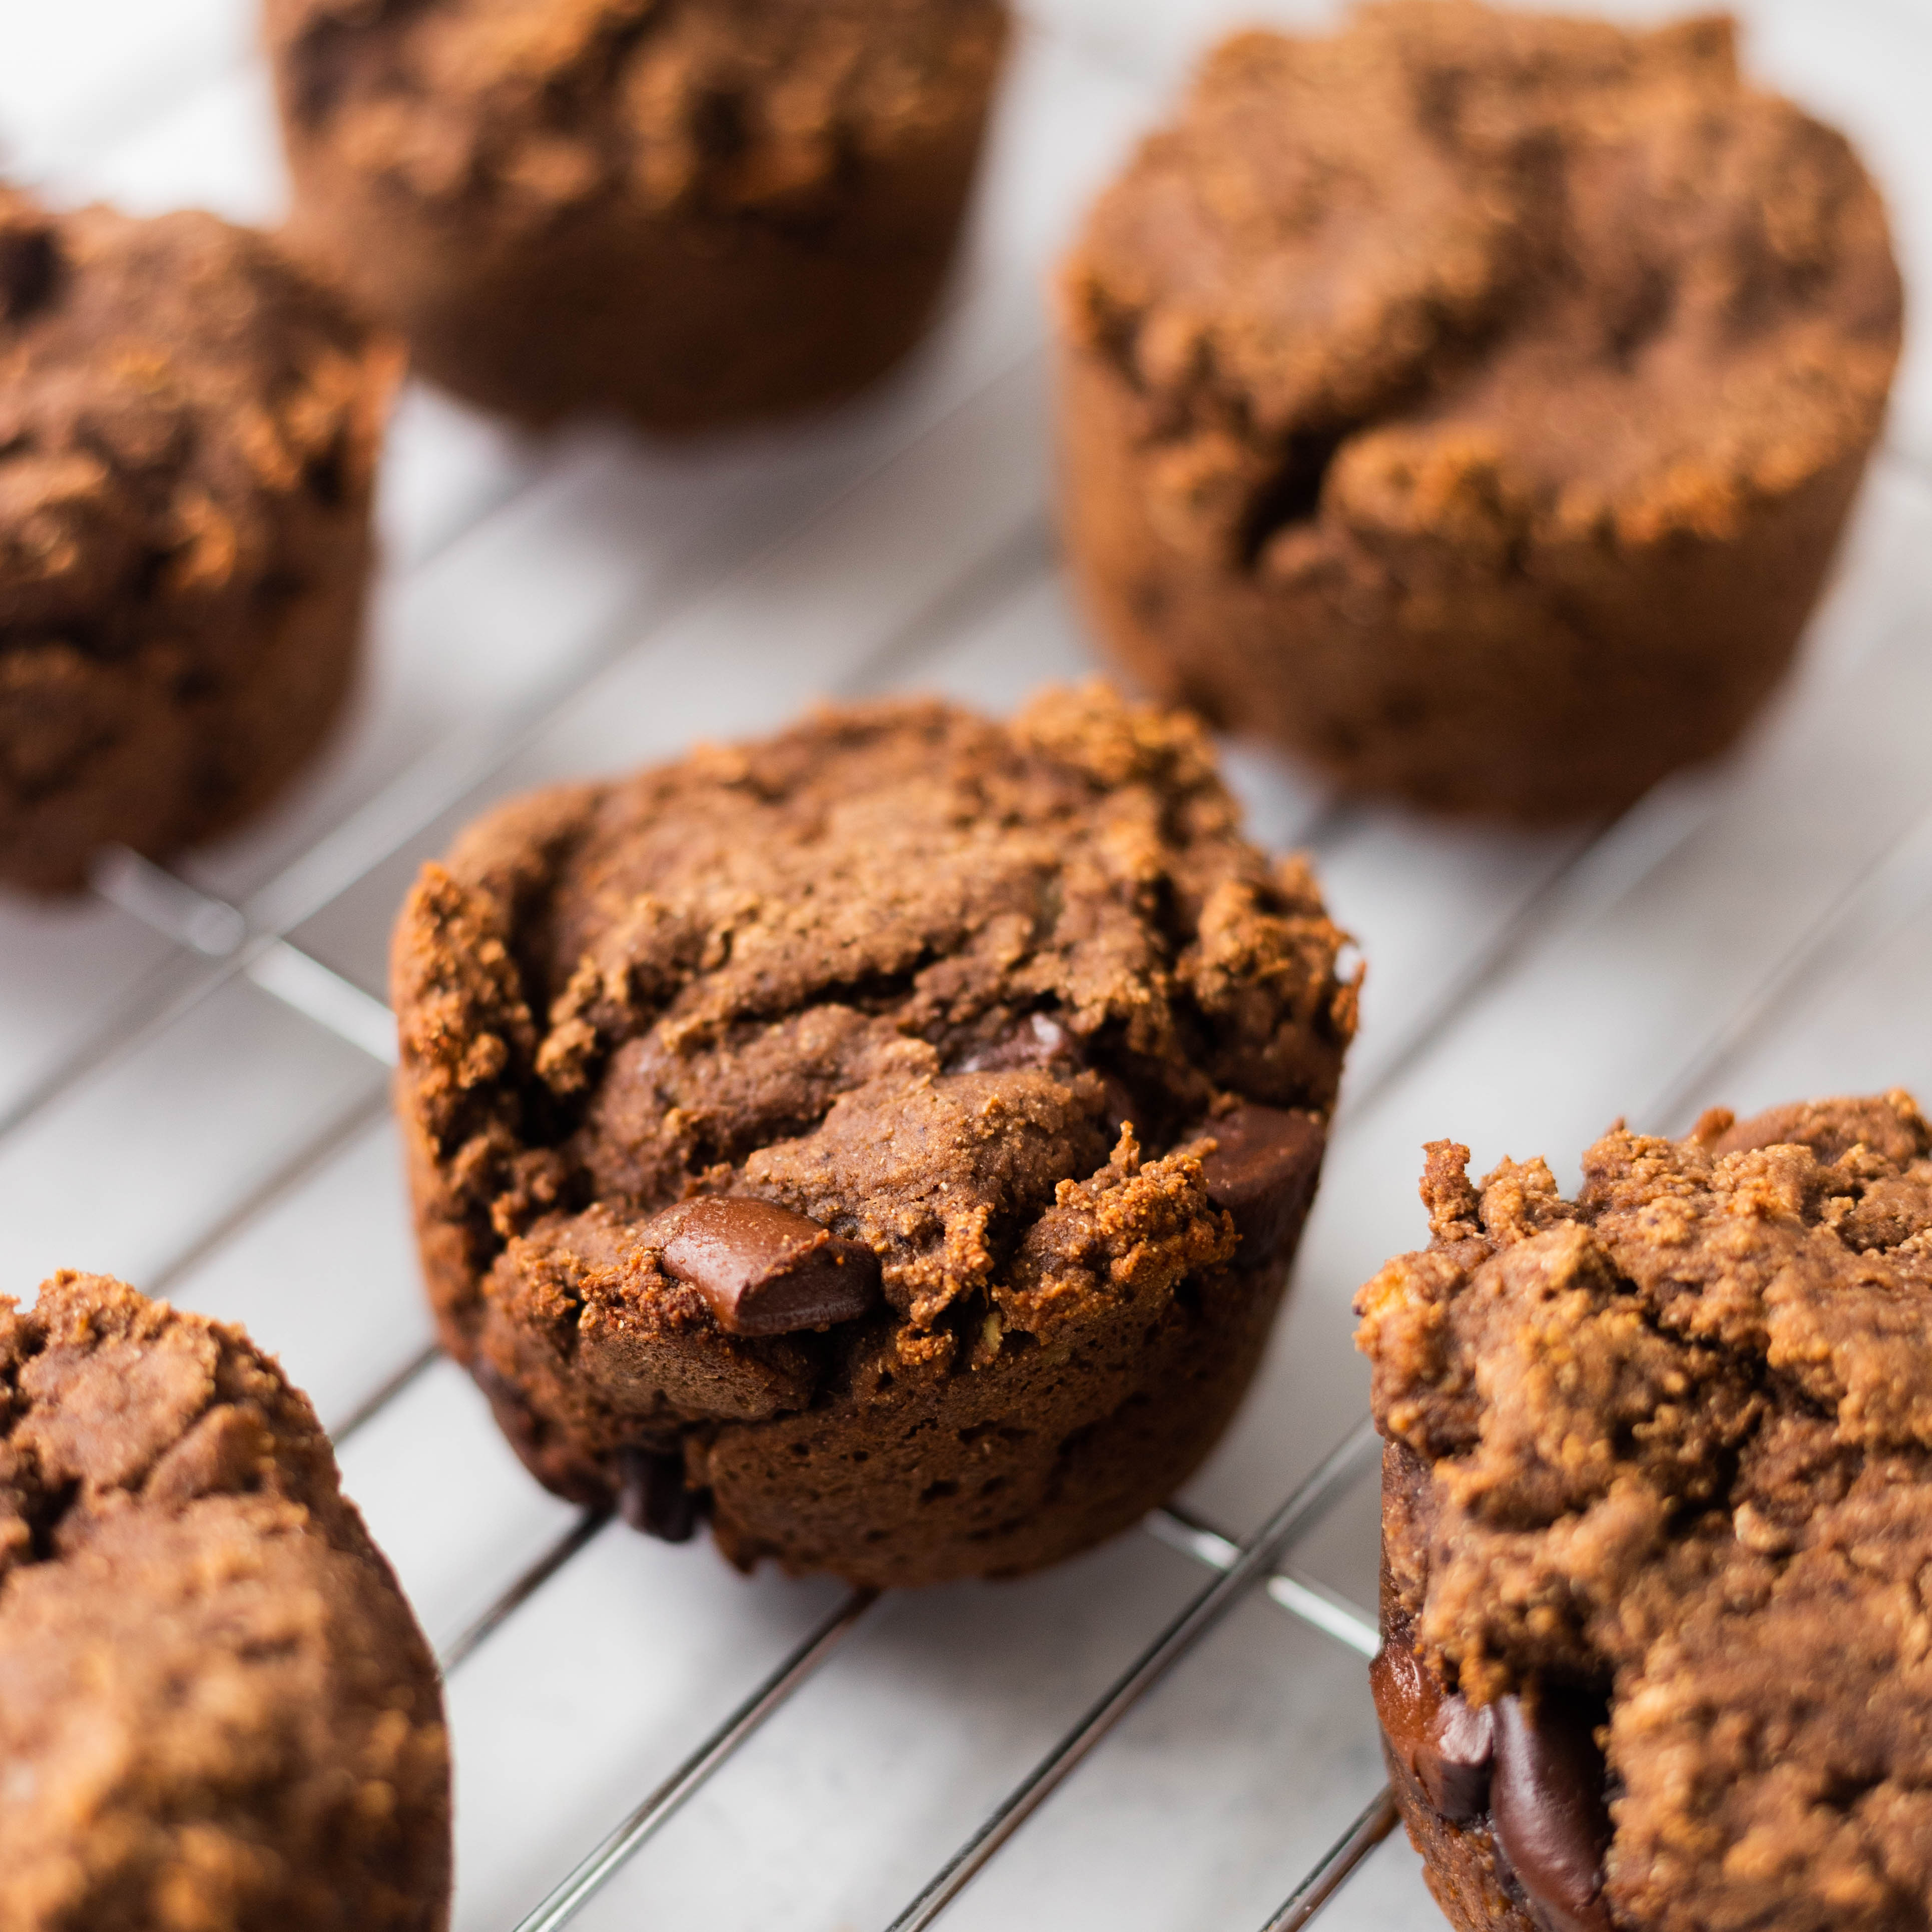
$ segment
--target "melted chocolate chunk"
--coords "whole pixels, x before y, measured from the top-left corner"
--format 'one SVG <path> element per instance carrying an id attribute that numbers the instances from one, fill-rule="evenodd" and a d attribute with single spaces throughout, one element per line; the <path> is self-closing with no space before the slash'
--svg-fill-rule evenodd
<path id="1" fill-rule="evenodd" d="M 1072 1036 L 1066 1028 L 1043 1013 L 1033 1013 L 1004 1037 L 981 1047 L 961 1060 L 955 1070 L 965 1073 L 1078 1064 L 1078 1057 Z"/>
<path id="2" fill-rule="evenodd" d="M 838 1239 L 816 1221 L 757 1198 L 706 1197 L 686 1203 L 665 1218 L 670 1230 L 661 1252 L 664 1272 L 696 1288 L 726 1330 L 747 1336 L 770 1336 L 850 1321 L 869 1312 L 880 1298 L 878 1258 L 861 1244 Z"/>
<path id="3" fill-rule="evenodd" d="M 682 1456 L 634 1448 L 620 1450 L 616 1459 L 620 1477 L 618 1510 L 624 1521 L 634 1529 L 669 1543 L 683 1543 L 692 1538 L 702 1511 L 702 1497 L 686 1486 Z"/>
<path id="4" fill-rule="evenodd" d="M 1109 1133 L 1117 1135 L 1123 1123 L 1136 1118 L 1136 1107 L 1127 1087 L 1115 1074 L 1093 1066 L 1074 1036 L 1064 1026 L 1042 1012 L 1028 1015 L 1008 1034 L 974 1051 L 956 1063 L 950 1070 L 960 1072 L 979 1072 L 1022 1070 L 1052 1070 L 1070 1076 L 1081 1070 L 1093 1070 L 1100 1078 L 1106 1096 L 1106 1120 Z"/>
<path id="5" fill-rule="evenodd" d="M 1460 1694 L 1444 1694 L 1435 1678 L 1406 1643 L 1387 1642 L 1370 1666 L 1371 1684 L 1379 1719 L 1391 1748 L 1416 1778 L 1432 1808 L 1454 1822 L 1467 1822 L 1480 1816 L 1488 1808 L 1494 1739 L 1492 1708 L 1472 1707 Z"/>
<path id="6" fill-rule="evenodd" d="M 1210 1198 L 1232 1216 L 1243 1245 L 1239 1260 L 1246 1266 L 1264 1261 L 1298 1231 L 1313 1196 L 1325 1145 L 1325 1129 L 1316 1117 L 1248 1103 L 1207 1123 L 1201 1131 L 1219 1143 L 1202 1163 Z"/>
<path id="7" fill-rule="evenodd" d="M 1492 1835 L 1519 1884 L 1553 1932 L 1612 1932 L 1612 1921 L 1600 1895 L 1610 1826 L 1604 1796 L 1605 1765 L 1592 1733 L 1597 1713 L 1574 1693 L 1553 1688 L 1545 1691 L 1533 1709 L 1516 1696 L 1500 1699 L 1494 1708 L 1496 1759 L 1490 1794 Z"/>
<path id="8" fill-rule="evenodd" d="M 1412 1757 L 1414 1742 L 1425 1733 L 1440 1691 L 1408 1646 L 1398 1640 L 1388 1640 L 1369 1665 L 1370 1686 L 1379 1722 L 1389 1742 L 1406 1762 Z"/>

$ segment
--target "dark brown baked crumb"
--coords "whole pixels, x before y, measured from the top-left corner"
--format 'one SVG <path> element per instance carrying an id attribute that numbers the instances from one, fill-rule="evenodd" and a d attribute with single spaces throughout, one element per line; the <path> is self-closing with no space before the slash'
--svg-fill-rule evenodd
<path id="1" fill-rule="evenodd" d="M 43 890 L 76 886 L 99 845 L 118 841 L 157 856 L 227 828 L 284 786 L 334 721 L 351 683 L 370 554 L 369 501 L 382 421 L 398 359 L 263 237 L 194 212 L 140 221 L 100 206 L 56 216 L 0 188 L 0 879 Z"/>
<path id="2" fill-rule="evenodd" d="M 579 407 L 614 406 L 656 428 L 687 429 L 835 400 L 874 377 L 910 347 L 926 326 L 951 257 L 1007 28 L 1001 0 L 268 0 L 267 20 L 297 199 L 292 235 L 407 335 L 424 370 L 476 399 L 540 422 Z"/>
<path id="3" fill-rule="evenodd" d="M 44 1285 L 30 1310 L 0 1296 L 0 1915 L 9 1932 L 157 1932 L 157 1928 L 271 1927 L 320 1932 L 351 1926 L 431 1932 L 448 1924 L 451 1860 L 448 1757 L 436 1666 L 390 1570 L 339 1488 L 332 1451 L 308 1402 L 239 1332 L 146 1300 L 118 1282 L 64 1272 Z"/>
<path id="4" fill-rule="evenodd" d="M 707 749 L 617 784 L 542 793 L 500 809 L 422 875 L 398 923 L 393 972 L 404 1061 L 399 1091 L 427 1270 L 446 1341 L 473 1368 L 532 1468 L 556 1488 L 647 1517 L 666 1456 L 707 1494 L 727 1550 L 890 1583 L 1030 1568 L 1120 1528 L 1180 1481 L 1216 1438 L 1255 1365 L 1313 1188 L 1356 1000 L 1335 970 L 1340 941 L 1303 862 L 1269 861 L 1246 842 L 1198 728 L 1094 689 L 1046 695 L 1007 727 L 931 702 L 828 711 L 765 743 Z M 732 1196 L 697 1224 L 682 1202 Z"/>
<path id="5" fill-rule="evenodd" d="M 1720 1926 L 1879 1929 L 1924 1923 L 1932 1870 L 1922 1763 L 1932 1719 L 1922 1581 L 1932 1559 L 1932 1131 L 1906 1094 L 1784 1108 L 1743 1124 L 1715 1112 L 1678 1143 L 1614 1130 L 1586 1155 L 1581 1196 L 1564 1201 L 1544 1164 L 1504 1162 L 1477 1190 L 1466 1178 L 1466 1149 L 1436 1143 L 1423 1186 L 1435 1235 L 1429 1250 L 1392 1262 L 1358 1298 L 1378 1424 L 1390 1441 L 1384 1540 L 1390 1630 L 1446 1695 L 1480 1706 L 1568 1696 L 1597 1700 L 1611 1822 L 1597 1924 L 1672 1932 Z M 1414 1811 L 1453 1872 L 1438 1896 L 1474 1898 L 1466 1828 Z"/>
<path id="6" fill-rule="evenodd" d="M 1427 805 L 1539 817 L 1620 806 L 1667 771 L 1730 743 L 1787 663 L 1882 419 L 1900 338 L 1901 295 L 1879 196 L 1840 136 L 1738 76 L 1730 22 L 1709 16 L 1647 32 L 1453 0 L 1399 0 L 1363 8 L 1333 38 L 1240 34 L 1213 53 L 1174 123 L 1154 136 L 1096 208 L 1064 275 L 1065 518 L 1072 557 L 1102 636 L 1150 688 L 1230 727 L 1272 735 L 1352 788 L 1400 792 Z"/>

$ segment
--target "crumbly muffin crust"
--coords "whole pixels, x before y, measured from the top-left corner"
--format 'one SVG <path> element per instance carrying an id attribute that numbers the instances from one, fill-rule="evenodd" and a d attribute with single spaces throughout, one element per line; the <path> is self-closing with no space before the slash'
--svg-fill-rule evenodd
<path id="1" fill-rule="evenodd" d="M 370 554 L 369 500 L 382 416 L 397 370 L 397 358 L 261 236 L 194 212 L 139 221 L 100 206 L 55 216 L 0 188 L 0 879 L 44 890 L 79 885 L 92 850 L 115 840 L 158 856 L 230 826 L 279 790 L 334 722 L 351 682 Z"/>
<path id="2" fill-rule="evenodd" d="M 908 348 L 924 326 L 951 251 L 1007 28 L 1000 0 L 268 0 L 267 17 L 298 200 L 293 232 L 408 333 L 428 372 L 482 400 L 539 420 L 581 406 L 616 406 L 659 428 L 688 428 L 832 398 L 870 379 Z M 410 260 L 368 244 L 381 236 L 411 244 Z"/>
<path id="3" fill-rule="evenodd" d="M 1154 136 L 1095 209 L 1064 277 L 1065 516 L 1073 559 L 1103 636 L 1150 688 L 1227 724 L 1274 735 L 1352 788 L 1400 791 L 1429 805 L 1539 817 L 1622 805 L 1666 771 L 1729 743 L 1786 663 L 1882 418 L 1900 338 L 1900 290 L 1879 196 L 1840 136 L 1738 76 L 1730 22 L 1708 17 L 1641 34 L 1585 20 L 1492 10 L 1470 0 L 1390 0 L 1328 38 L 1240 34 L 1212 54 L 1175 122 Z"/>
<path id="4" fill-rule="evenodd" d="M 451 1862 L 448 1758 L 436 1669 L 388 1567 L 340 1490 L 331 1450 L 308 1402 L 239 1332 L 171 1309 L 106 1278 L 62 1274 L 44 1285 L 32 1309 L 0 1297 L 0 1926 L 7 1932 L 150 1932 L 161 1926 L 434 1932 L 448 1923 Z"/>
<path id="5" fill-rule="evenodd" d="M 427 1272 L 446 1342 L 475 1370 L 534 1470 L 556 1488 L 650 1514 L 642 1489 L 667 1458 L 710 1504 L 727 1552 L 888 1584 L 1032 1568 L 1123 1526 L 1181 1479 L 1213 1442 L 1252 1371 L 1312 1188 L 1356 1002 L 1336 970 L 1341 940 L 1300 861 L 1270 862 L 1246 842 L 1198 728 L 1094 689 L 1048 694 L 1007 727 L 932 702 L 830 710 L 765 743 L 700 752 L 619 784 L 543 793 L 500 809 L 423 874 L 398 922 L 393 965 L 403 1054 L 399 1093 Z M 740 1288 L 680 1252 L 688 1202 L 752 1196 L 799 1218 L 823 1291 L 850 1299 L 827 1326 L 777 1334 L 729 1324 Z"/>
<path id="6" fill-rule="evenodd" d="M 1921 1580 L 1932 1554 L 1932 1131 L 1906 1094 L 1785 1107 L 1744 1124 L 1715 1112 L 1678 1143 L 1614 1130 L 1586 1155 L 1581 1196 L 1564 1202 L 1543 1162 L 1504 1163 L 1476 1190 L 1466 1178 L 1466 1149 L 1436 1143 L 1423 1186 L 1435 1236 L 1428 1250 L 1395 1260 L 1362 1292 L 1360 1343 L 1373 1364 L 1376 1419 L 1390 1442 L 1384 1511 L 1388 1624 L 1436 1687 L 1477 1708 L 1563 1694 L 1597 1698 L 1610 1831 L 1592 1925 L 1671 1932 L 1734 1926 L 1866 1930 L 1925 1924 L 1932 1891 L 1932 1821 L 1921 1786 L 1932 1713 Z M 1412 1774 L 1407 1805 L 1458 1925 L 1524 1924 L 1476 1910 L 1475 1859 L 1494 1853 L 1493 1834 L 1417 1803 Z"/>

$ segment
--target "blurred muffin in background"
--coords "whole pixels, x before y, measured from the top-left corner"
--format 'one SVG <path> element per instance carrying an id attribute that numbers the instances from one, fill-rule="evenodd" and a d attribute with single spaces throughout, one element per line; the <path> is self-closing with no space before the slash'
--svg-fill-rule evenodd
<path id="1" fill-rule="evenodd" d="M 98 848 L 118 842 L 156 858 L 230 827 L 268 803 L 315 751 L 340 713 L 357 663 L 371 555 L 370 500 L 383 419 L 400 357 L 266 237 L 197 212 L 138 220 L 103 206 L 56 215 L 0 188 L 0 880 L 46 892 L 79 886 Z"/>
<path id="2" fill-rule="evenodd" d="M 1901 293 L 1879 195 L 1842 136 L 1738 75 L 1730 22 L 1710 17 L 1640 33 L 1586 20 L 1496 11 L 1468 0 L 1394 0 L 1325 39 L 1242 34 L 1212 54 L 1173 124 L 1150 137 L 1094 210 L 1064 273 L 1060 306 L 1063 524 L 1075 573 L 1100 637 L 1148 688 L 1229 728 L 1271 736 L 1343 788 L 1528 820 L 1615 810 L 1672 770 L 1723 751 L 1787 668 L 1881 424 L 1900 338 Z"/>
<path id="3" fill-rule="evenodd" d="M 266 0 L 267 25 L 296 198 L 293 237 L 408 339 L 423 372 L 466 397 L 535 423 L 582 409 L 614 409 L 653 429 L 688 430 L 836 401 L 864 386 L 904 356 L 926 328 L 952 256 L 1008 27 L 1002 0 L 425 0 L 370 6 L 356 0 Z"/>

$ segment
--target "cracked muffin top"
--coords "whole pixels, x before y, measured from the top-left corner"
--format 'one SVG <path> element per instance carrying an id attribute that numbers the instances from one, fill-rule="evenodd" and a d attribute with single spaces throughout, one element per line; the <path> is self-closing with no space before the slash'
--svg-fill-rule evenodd
<path id="1" fill-rule="evenodd" d="M 423 874 L 398 924 L 393 967 L 404 1060 L 401 1088 L 434 1292 L 460 1344 L 476 1332 L 481 1280 L 513 1238 L 540 1247 L 564 1221 L 593 1244 L 698 1195 L 752 1196 L 802 1215 L 876 1258 L 884 1298 L 908 1330 L 973 1329 L 1025 1244 L 1076 1211 L 1082 1184 L 1112 1189 L 1244 1100 L 1327 1118 L 1354 1020 L 1356 988 L 1336 976 L 1342 941 L 1300 860 L 1270 860 L 1246 840 L 1198 727 L 1093 688 L 1047 693 L 1008 726 L 932 701 L 830 710 L 764 743 L 712 748 L 617 783 L 542 793 L 499 809 Z M 1214 1263 L 1234 1249 L 1191 1158 L 1135 1186 L 1206 1232 L 1180 1247 Z"/>
<path id="2" fill-rule="evenodd" d="M 1580 1198 L 1562 1200 L 1544 1163 L 1504 1162 L 1477 1190 L 1466 1178 L 1467 1149 L 1432 1144 L 1423 1187 L 1434 1236 L 1428 1250 L 1393 1261 L 1360 1294 L 1360 1345 L 1373 1364 L 1373 1412 L 1396 1460 L 1384 1528 L 1390 1585 L 1421 1656 L 1477 1703 L 1525 1688 L 1578 1686 L 1610 1701 L 1605 1743 L 1613 1825 L 1604 1894 L 1620 1925 L 1704 1932 L 1714 1927 L 1877 1928 L 1924 1924 L 1932 1888 L 1932 1132 L 1908 1095 L 1785 1106 L 1742 1124 L 1716 1111 L 1678 1143 L 1613 1130 L 1586 1155 Z"/>
<path id="3" fill-rule="evenodd" d="M 282 72 L 286 110 L 302 137 L 327 137 L 353 166 L 433 201 L 484 196 L 535 225 L 593 200 L 616 197 L 645 209 L 809 219 L 838 198 L 855 166 L 913 155 L 979 112 L 1004 40 L 1005 13 L 998 0 L 268 0 L 269 36 Z"/>
<path id="4" fill-rule="evenodd" d="M 1722 539 L 1754 501 L 1781 498 L 1822 469 L 1860 454 L 1876 433 L 1900 343 L 1901 297 L 1881 201 L 1846 141 L 1786 101 L 1740 81 L 1729 20 L 1706 17 L 1641 34 L 1584 20 L 1493 11 L 1470 0 L 1395 0 L 1360 10 L 1343 33 L 1324 39 L 1243 34 L 1211 55 L 1174 124 L 1153 136 L 1097 207 L 1065 274 L 1063 305 L 1072 340 L 1114 368 L 1138 398 L 1162 535 L 1192 554 L 1294 570 L 1315 519 L 1391 542 L 1429 530 L 1475 546 L 1533 538 L 1647 542 L 1671 532 Z"/>
<path id="5" fill-rule="evenodd" d="M 210 637 L 210 619 L 244 617 L 252 601 L 300 584 L 310 525 L 338 520 L 372 469 L 395 361 L 336 300 L 287 262 L 265 237 L 196 212 L 139 220 L 102 206 L 56 215 L 0 187 L 0 650 L 121 657 L 160 630 L 188 633 L 173 645 L 200 660 L 247 646 L 250 634 Z M 18 755 L 53 755 L 45 733 Z"/>
<path id="6" fill-rule="evenodd" d="M 239 1332 L 146 1300 L 117 1281 L 63 1273 L 44 1285 L 32 1309 L 0 1297 L 0 1868 L 7 1874 L 0 1921 L 11 1932 L 136 1932 L 136 1928 L 280 1924 L 303 1932 L 346 1924 L 427 1932 L 446 1924 L 450 1869 L 448 1760 L 435 1666 L 388 1568 L 339 1488 L 331 1449 L 308 1402 Z"/>

